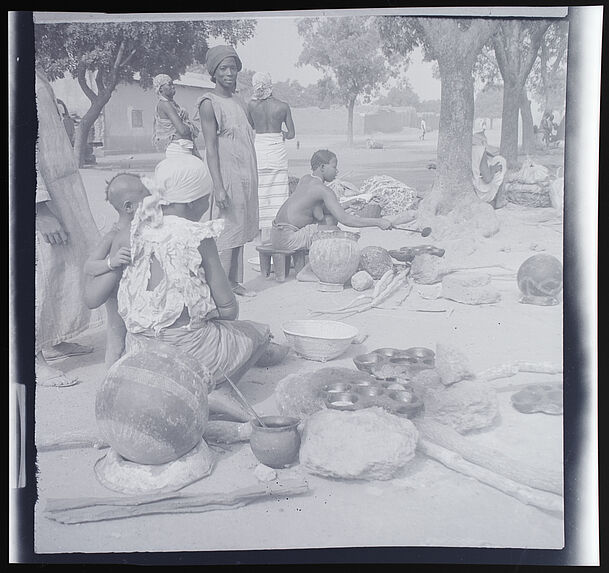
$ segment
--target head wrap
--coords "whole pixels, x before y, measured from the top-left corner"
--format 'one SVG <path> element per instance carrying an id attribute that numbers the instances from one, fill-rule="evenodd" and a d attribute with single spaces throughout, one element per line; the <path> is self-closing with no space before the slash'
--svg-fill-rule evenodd
<path id="1" fill-rule="evenodd" d="M 253 92 L 252 99 L 261 100 L 266 99 L 272 95 L 272 80 L 270 74 L 267 72 L 256 72 L 252 78 Z"/>
<path id="2" fill-rule="evenodd" d="M 213 77 L 218 66 L 223 60 L 229 57 L 234 57 L 237 63 L 237 68 L 240 72 L 242 68 L 242 63 L 236 51 L 231 46 L 225 45 L 221 45 L 219 46 L 214 46 L 207 51 L 206 58 L 206 65 L 209 75 Z"/>
<path id="3" fill-rule="evenodd" d="M 213 185 L 207 166 L 200 158 L 185 150 L 172 153 L 156 166 L 154 178 L 142 178 L 143 183 L 150 191 L 152 195 L 143 199 L 140 216 L 138 218 L 138 226 L 141 221 L 151 221 L 152 226 L 158 226 L 162 220 L 162 211 L 161 206 L 176 203 L 190 203 L 211 193 Z"/>
<path id="4" fill-rule="evenodd" d="M 165 74 L 159 74 L 153 78 L 153 86 L 156 92 L 156 93 L 160 93 L 160 90 L 162 86 L 167 84 L 173 81 L 171 77 L 169 75 Z"/>

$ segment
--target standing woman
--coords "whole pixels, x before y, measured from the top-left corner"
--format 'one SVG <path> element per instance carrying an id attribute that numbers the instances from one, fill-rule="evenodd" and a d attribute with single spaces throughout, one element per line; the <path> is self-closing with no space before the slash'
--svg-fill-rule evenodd
<path id="1" fill-rule="evenodd" d="M 165 74 L 159 74 L 153 78 L 153 86 L 159 98 L 155 111 L 153 126 L 153 143 L 158 150 L 167 152 L 187 150 L 195 155 L 200 156 L 194 142 L 199 132 L 196 125 L 189 120 L 188 112 L 180 107 L 174 100 L 175 88 L 172 78 Z"/>
<path id="2" fill-rule="evenodd" d="M 215 88 L 199 98 L 195 115 L 199 117 L 205 142 L 207 163 L 213 182 L 213 200 L 210 217 L 225 219 L 225 229 L 216 241 L 222 264 L 235 294 L 245 296 L 255 296 L 241 284 L 243 280 L 243 245 L 254 239 L 258 232 L 258 181 L 253 129 L 248 119 L 246 103 L 235 93 L 238 72 L 242 69 L 242 63 L 233 47 L 221 45 L 207 50 L 206 65 Z"/>

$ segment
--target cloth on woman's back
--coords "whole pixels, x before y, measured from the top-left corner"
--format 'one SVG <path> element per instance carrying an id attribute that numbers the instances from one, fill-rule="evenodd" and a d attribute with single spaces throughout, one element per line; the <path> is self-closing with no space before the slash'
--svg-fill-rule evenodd
<path id="1" fill-rule="evenodd" d="M 37 231 L 35 239 L 36 259 L 35 310 L 36 352 L 72 338 L 91 327 L 99 326 L 103 321 L 101 310 L 91 312 L 84 303 L 84 280 L 83 267 L 89 253 L 98 243 L 100 235 L 90 210 L 84 186 L 74 157 L 73 150 L 57 109 L 55 96 L 47 79 L 36 69 L 36 94 L 38 114 L 37 173 L 36 202 L 50 201 L 50 208 L 68 233 L 68 242 L 61 245 L 50 245 Z"/>
<path id="2" fill-rule="evenodd" d="M 221 217 L 225 219 L 225 229 L 216 242 L 219 251 L 239 247 L 254 239 L 259 229 L 258 181 L 256 155 L 254 144 L 254 132 L 247 118 L 245 104 L 239 96 L 221 97 L 210 91 L 199 98 L 196 105 L 195 120 L 199 120 L 199 108 L 203 101 L 207 100 L 211 102 L 218 128 L 218 153 L 222 180 L 230 201 L 227 209 L 219 210 L 216 204 L 212 205 L 211 218 L 215 219 Z"/>
<path id="3" fill-rule="evenodd" d="M 258 170 L 259 229 L 270 228 L 278 211 L 289 196 L 288 163 L 286 147 L 281 133 L 257 133 L 255 137 L 255 146 Z"/>
<path id="4" fill-rule="evenodd" d="M 210 320 L 202 324 L 197 328 L 180 327 L 163 329 L 155 337 L 148 333 L 127 334 L 126 347 L 127 351 L 143 349 L 147 343 L 158 341 L 171 345 L 195 357 L 199 363 L 207 366 L 217 386 L 225 380 L 223 372 L 230 377 L 246 363 L 255 351 L 270 340 L 270 333 L 268 325 L 247 321 L 234 321 Z"/>
<path id="5" fill-rule="evenodd" d="M 189 327 L 198 328 L 205 322 L 207 314 L 216 308 L 201 263 L 200 244 L 204 239 L 217 237 L 223 228 L 223 220 L 195 222 L 176 216 L 163 216 L 159 227 L 141 221 L 142 206 L 136 212 L 131 229 L 131 242 L 132 264 L 125 267 L 118 291 L 118 309 L 129 332 L 155 334 L 174 323 L 186 306 L 190 317 Z M 154 257 L 164 272 L 162 280 L 153 290 L 148 290 L 151 262 Z"/>
<path id="6" fill-rule="evenodd" d="M 318 224 L 310 224 L 300 229 L 293 225 L 286 223 L 279 223 L 273 222 L 271 232 L 271 243 L 274 249 L 291 250 L 308 249 L 311 245 L 313 236 L 319 229 Z"/>
<path id="7" fill-rule="evenodd" d="M 154 146 L 160 151 L 165 151 L 172 142 L 182 140 L 175 127 L 171 119 L 160 116 L 157 102 L 153 119 L 153 134 L 152 141 Z M 175 101 L 171 101 L 161 95 L 159 101 L 168 101 L 175 109 L 182 122 L 190 128 L 193 143 L 199 133 L 199 128 L 189 118 L 188 112 L 179 106 Z"/>

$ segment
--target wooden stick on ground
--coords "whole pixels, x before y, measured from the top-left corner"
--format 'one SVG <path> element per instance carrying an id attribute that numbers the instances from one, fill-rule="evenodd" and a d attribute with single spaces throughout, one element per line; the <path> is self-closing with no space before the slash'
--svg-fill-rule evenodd
<path id="1" fill-rule="evenodd" d="M 456 453 L 424 439 L 420 439 L 416 447 L 424 454 L 438 461 L 447 467 L 465 475 L 472 477 L 513 497 L 526 504 L 535 506 L 548 511 L 563 512 L 563 500 L 561 496 L 545 491 L 537 490 L 512 480 L 466 460 Z"/>
<path id="2" fill-rule="evenodd" d="M 484 447 L 479 444 L 474 444 L 450 427 L 430 419 L 418 419 L 416 425 L 422 439 L 447 449 L 457 454 L 466 460 L 526 486 L 563 496 L 562 474 L 546 468 L 536 467 L 516 460 L 494 448 Z"/>
<path id="3" fill-rule="evenodd" d="M 290 496 L 303 494 L 309 491 L 307 483 L 302 480 L 287 480 L 281 483 L 260 484 L 230 492 L 207 493 L 198 495 L 170 494 L 104 498 L 48 499 L 44 513 L 45 517 L 58 522 L 68 524 L 84 523 L 154 514 L 177 513 L 192 513 L 237 508 L 256 500 L 271 497 Z"/>

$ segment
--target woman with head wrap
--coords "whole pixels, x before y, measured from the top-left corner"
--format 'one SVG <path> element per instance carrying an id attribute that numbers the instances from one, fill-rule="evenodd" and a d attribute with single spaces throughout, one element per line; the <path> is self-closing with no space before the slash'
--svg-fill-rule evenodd
<path id="1" fill-rule="evenodd" d="M 267 72 L 256 72 L 252 77 L 253 91 L 252 99 L 248 104 L 248 111 L 256 132 L 255 140 L 258 174 L 259 222 L 260 243 L 270 243 L 270 233 L 275 216 L 289 196 L 288 162 L 285 140 L 294 138 L 295 132 L 289 104 L 273 97 L 271 75 Z M 283 131 L 284 124 L 288 131 Z"/>
<path id="2" fill-rule="evenodd" d="M 162 73 L 153 78 L 153 87 L 159 98 L 155 111 L 153 123 L 153 143 L 157 149 L 163 151 L 181 148 L 199 156 L 195 143 L 199 131 L 196 125 L 190 121 L 187 111 L 183 109 L 174 101 L 175 87 L 170 76 Z"/>
<path id="3" fill-rule="evenodd" d="M 218 249 L 222 263 L 234 292 L 239 295 L 249 296 L 253 294 L 242 285 L 243 277 L 243 245 L 254 239 L 258 231 L 258 182 L 253 130 L 247 115 L 246 104 L 235 92 L 238 72 L 242 69 L 242 64 L 235 50 L 229 46 L 215 46 L 207 51 L 206 65 L 215 87 L 213 91 L 206 93 L 197 100 L 195 117 L 200 119 L 206 150 L 206 156 L 213 184 L 211 218 L 222 218 L 226 221 L 224 230 L 217 240 Z"/>
<path id="4" fill-rule="evenodd" d="M 506 159 L 499 155 L 494 155 L 489 152 L 487 146 L 487 139 L 483 131 L 473 133 L 472 140 L 472 180 L 475 191 L 479 199 L 483 201 L 492 204 L 496 209 L 505 205 L 505 199 L 498 193 L 501 187 L 506 173 Z"/>
<path id="5" fill-rule="evenodd" d="M 181 156 L 176 155 L 163 160 L 156 168 L 153 180 L 143 180 L 151 192 L 137 210 L 131 228 L 131 252 L 132 264 L 125 267 L 118 291 L 118 308 L 127 328 L 126 351 L 144 349 L 157 342 L 172 346 L 193 356 L 211 372 L 214 383 L 212 390 L 224 380 L 224 373 L 235 382 L 252 366 L 269 347 L 270 333 L 267 325 L 237 319 L 239 310 L 237 301 L 221 265 L 215 241 L 224 227 L 224 220 L 199 221 L 208 208 L 212 183 L 207 168 L 201 160 L 186 152 Z M 246 421 L 250 416 L 224 395 L 224 390 L 210 395 L 210 407 Z"/>

